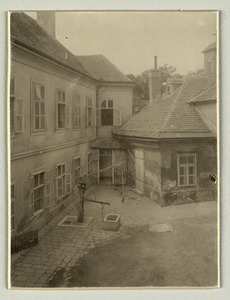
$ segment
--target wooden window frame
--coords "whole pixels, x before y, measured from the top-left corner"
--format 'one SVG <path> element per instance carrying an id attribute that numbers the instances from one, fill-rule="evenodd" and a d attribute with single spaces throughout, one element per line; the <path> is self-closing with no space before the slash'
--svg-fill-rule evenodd
<path id="1" fill-rule="evenodd" d="M 60 88 L 56 88 L 56 94 L 55 92 L 56 102 L 55 100 L 56 106 L 56 130 L 59 131 L 65 130 L 69 128 L 70 128 L 70 114 L 69 105 L 66 98 L 66 92 L 65 90 Z M 64 109 L 64 122 L 63 126 L 60 126 L 59 113 L 59 107 L 63 107 Z M 60 94 L 60 98 L 59 96 Z"/>
<path id="2" fill-rule="evenodd" d="M 18 133 L 22 133 L 24 130 L 24 122 L 23 103 L 23 99 L 21 98 L 17 98 L 16 95 L 16 81 L 14 77 L 11 77 L 10 82 L 10 107 L 11 111 L 13 108 L 13 113 L 11 117 L 11 112 L 10 115 L 11 119 L 12 119 L 13 116 L 13 120 L 11 120 L 10 121 L 10 126 L 11 124 L 10 130 L 11 134 Z M 14 88 L 12 91 L 12 81 L 13 83 Z M 21 126 L 18 125 L 21 124 Z"/>
<path id="3" fill-rule="evenodd" d="M 86 96 L 86 127 L 88 128 L 93 127 L 94 123 L 93 110 L 93 101 L 91 96 Z M 91 119 L 91 124 L 89 124 L 89 113 L 90 111 Z"/>
<path id="4" fill-rule="evenodd" d="M 74 189 L 77 187 L 78 179 L 77 175 L 78 171 L 80 176 L 79 177 L 81 176 L 81 159 L 80 155 L 75 155 L 73 158 L 73 173 L 72 171 L 73 175 L 72 173 L 73 183 L 73 187 Z M 76 163 L 76 161 L 79 161 L 79 164 Z"/>
<path id="5" fill-rule="evenodd" d="M 79 94 L 74 94 L 73 99 L 73 129 L 79 130 L 81 126 L 81 99 Z"/>
<path id="6" fill-rule="evenodd" d="M 32 123 L 31 121 L 32 128 L 32 132 L 36 134 L 37 133 L 44 133 L 46 129 L 46 117 L 45 110 L 46 112 L 45 97 L 46 93 L 45 86 L 44 84 L 33 81 L 32 84 L 32 90 L 31 94 L 32 104 Z M 39 126 L 38 127 L 40 128 L 36 128 L 36 118 L 38 118 L 39 122 L 38 121 Z M 38 109 L 39 111 L 37 115 L 36 113 L 36 105 L 38 105 Z M 44 127 L 42 127 L 42 119 L 44 119 Z M 43 87 L 44 91 L 43 96 L 41 90 Z M 43 106 L 44 111 L 42 114 L 42 107 Z M 37 89 L 40 89 L 39 93 L 38 91 L 36 92 Z M 37 96 L 35 95 L 36 93 L 37 95 Z"/>
<path id="7" fill-rule="evenodd" d="M 29 213 L 30 219 L 32 219 L 41 213 L 46 209 L 50 207 L 51 199 L 51 169 L 39 168 L 39 170 L 33 171 L 30 174 L 30 183 L 29 204 Z M 43 203 L 42 207 L 36 210 L 34 209 L 35 207 L 35 203 L 36 199 L 35 198 L 35 194 L 36 190 L 43 190 Z M 41 177 L 41 173 L 44 173 L 44 177 L 43 182 L 39 182 L 39 186 L 35 184 L 35 176 L 40 175 Z"/>
<path id="8" fill-rule="evenodd" d="M 189 153 L 177 153 L 177 183 L 178 187 L 189 187 L 196 186 L 197 184 L 197 153 L 187 152 Z M 180 158 L 183 157 L 187 157 L 185 158 L 192 157 L 194 158 L 194 163 L 190 163 L 188 162 L 184 163 L 180 163 Z M 193 167 L 194 168 L 194 172 L 193 174 L 189 174 L 189 167 Z M 192 184 L 189 184 L 189 176 L 192 177 L 194 177 L 194 180 Z M 180 168 L 184 168 L 185 172 L 185 174 L 181 174 L 180 172 Z M 182 177 L 185 179 L 185 183 L 183 184 L 181 184 L 180 178 Z"/>

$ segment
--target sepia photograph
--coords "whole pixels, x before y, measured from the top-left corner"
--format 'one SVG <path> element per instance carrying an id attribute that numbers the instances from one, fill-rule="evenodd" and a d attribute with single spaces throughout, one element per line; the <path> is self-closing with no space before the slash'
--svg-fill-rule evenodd
<path id="1" fill-rule="evenodd" d="M 141 289 L 175 288 L 180 289 L 216 289 L 220 287 L 219 244 L 219 48 L 219 11 L 34 11 L 12 11 L 8 13 L 8 119 L 8 141 L 10 149 L 9 202 L 9 288 L 14 289 Z"/>

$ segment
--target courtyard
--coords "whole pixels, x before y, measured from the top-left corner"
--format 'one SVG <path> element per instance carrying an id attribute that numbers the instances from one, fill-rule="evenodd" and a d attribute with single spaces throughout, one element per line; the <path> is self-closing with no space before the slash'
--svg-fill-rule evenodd
<path id="1" fill-rule="evenodd" d="M 77 212 L 73 203 L 68 207 L 47 226 L 39 232 L 39 244 L 12 257 L 11 284 L 12 288 L 23 287 L 50 288 L 63 287 L 68 288 L 101 287 L 213 287 L 218 285 L 217 273 L 217 201 L 211 201 L 180 205 L 161 207 L 146 197 L 140 197 L 126 186 L 122 195 L 121 188 L 110 186 L 91 187 L 85 198 L 108 202 L 112 205 L 103 205 L 89 202 L 85 202 L 85 212 L 86 226 L 62 226 L 62 220 L 68 216 L 76 216 Z M 119 214 L 121 218 L 121 225 L 118 231 L 107 231 L 103 229 L 103 218 L 108 214 Z"/>

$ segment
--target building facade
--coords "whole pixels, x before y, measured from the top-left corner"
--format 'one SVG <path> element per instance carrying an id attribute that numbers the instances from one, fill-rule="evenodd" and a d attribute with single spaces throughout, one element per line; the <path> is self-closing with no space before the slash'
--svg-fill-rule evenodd
<path id="1" fill-rule="evenodd" d="M 49 30 L 45 31 L 46 21 L 50 14 L 43 16 L 39 13 L 39 23 L 23 13 L 11 13 L 11 69 L 10 100 L 10 131 L 11 153 L 11 223 L 12 235 L 16 235 L 24 231 L 32 229 L 39 229 L 52 219 L 56 215 L 69 203 L 78 197 L 77 184 L 80 177 L 85 176 L 98 180 L 98 176 L 89 174 L 98 171 L 98 168 L 109 165 L 103 155 L 106 151 L 102 149 L 99 156 L 93 152 L 92 145 L 101 138 L 110 139 L 112 128 L 121 126 L 133 115 L 133 102 L 136 85 L 121 72 L 105 57 L 98 58 L 93 56 L 83 57 L 74 55 L 55 39 L 55 18 L 52 14 L 52 22 L 48 22 Z M 119 156 L 114 152 L 110 152 L 114 160 L 119 160 Z M 100 63 L 95 69 L 95 63 L 100 59 Z"/>
<path id="2" fill-rule="evenodd" d="M 162 91 L 159 85 L 160 72 L 156 68 L 150 71 L 149 81 L 150 93 L 150 104 L 118 130 L 114 130 L 114 135 L 128 151 L 127 166 L 127 177 L 130 184 L 140 193 L 145 195 L 162 206 L 169 204 L 211 200 L 216 198 L 216 185 L 210 181 L 210 174 L 217 174 L 217 126 L 216 87 L 213 72 L 217 63 L 212 59 L 210 68 L 205 68 L 205 75 L 193 75 L 182 78 L 177 78 L 169 80 Z M 210 57 L 210 50 L 214 58 L 213 49 L 217 49 L 213 45 L 204 51 L 204 66 Z"/>

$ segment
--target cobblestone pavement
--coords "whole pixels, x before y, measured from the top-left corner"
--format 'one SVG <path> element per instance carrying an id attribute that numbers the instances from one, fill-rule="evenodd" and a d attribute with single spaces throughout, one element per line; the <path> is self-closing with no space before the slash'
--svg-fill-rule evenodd
<path id="1" fill-rule="evenodd" d="M 125 238 L 127 233 L 126 228 L 131 226 L 146 225 L 164 222 L 170 222 L 170 219 L 174 219 L 212 214 L 216 213 L 217 202 L 208 202 L 166 207 L 162 208 L 147 198 L 136 195 L 126 187 L 122 198 L 120 188 L 100 186 L 96 188 L 94 192 L 89 193 L 88 198 L 95 199 L 101 201 L 107 201 L 111 202 L 111 206 L 104 206 L 102 212 L 102 206 L 98 204 L 85 202 L 85 217 L 93 217 L 93 220 L 85 227 L 76 227 L 62 226 L 56 225 L 67 215 L 77 215 L 77 212 L 72 204 L 44 228 L 39 233 L 39 244 L 22 252 L 16 260 L 12 262 L 11 273 L 11 287 L 47 287 L 49 282 L 59 270 L 64 268 L 66 272 L 64 276 L 68 277 L 68 271 L 76 264 L 80 257 L 84 255 L 92 248 L 109 242 L 113 239 L 120 237 Z M 119 230 L 115 232 L 103 230 L 103 216 L 109 213 L 116 213 L 121 215 L 121 225 Z"/>

